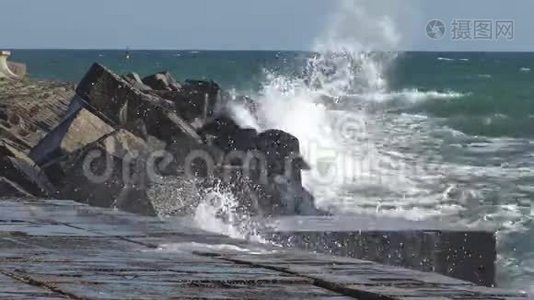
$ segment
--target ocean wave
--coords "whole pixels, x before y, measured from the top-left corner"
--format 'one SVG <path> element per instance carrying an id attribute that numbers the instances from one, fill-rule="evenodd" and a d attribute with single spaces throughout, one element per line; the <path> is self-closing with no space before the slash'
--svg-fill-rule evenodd
<path id="1" fill-rule="evenodd" d="M 349 14 L 329 32 L 335 32 L 321 44 L 327 49 L 318 49 L 318 54 L 308 62 L 305 78 L 269 73 L 256 98 L 257 104 L 255 113 L 234 109 L 240 123 L 254 125 L 261 130 L 273 128 L 284 130 L 298 137 L 303 155 L 313 170 L 303 173 L 303 183 L 313 193 L 317 205 L 336 214 L 366 214 L 415 220 L 436 220 L 452 224 L 463 224 L 477 228 L 490 222 L 506 233 L 525 229 L 515 221 L 521 219 L 518 209 L 504 205 L 513 199 L 528 197 L 518 192 L 515 186 L 534 177 L 534 168 L 527 159 L 517 154 L 525 150 L 506 147 L 493 140 L 483 144 L 476 144 L 480 136 L 495 136 L 504 131 L 492 129 L 514 122 L 492 112 L 480 117 L 480 99 L 458 91 L 406 89 L 390 91 L 386 76 L 391 59 L 365 53 L 365 48 L 358 41 L 358 33 L 346 32 L 350 29 L 359 30 L 359 26 L 347 26 L 360 19 Z M 195 220 L 206 230 L 218 231 L 238 238 L 250 230 L 214 222 L 206 222 L 222 211 L 240 224 L 241 218 L 226 212 L 226 206 L 232 207 L 233 199 L 222 193 L 215 198 L 223 200 L 206 202 L 196 211 Z M 383 112 L 399 103 L 413 111 L 403 114 Z M 341 108 L 340 100 L 361 104 Z M 521 124 L 525 131 L 532 127 L 528 121 Z M 388 40 L 389 34 L 383 34 L 384 43 L 394 43 Z M 456 61 L 452 58 L 439 57 L 439 61 Z M 365 13 L 354 8 L 342 12 L 353 11 L 357 14 Z M 478 209 L 482 205 L 495 203 L 487 209 Z M 503 251 L 507 257 L 517 257 L 514 253 Z M 372 23 L 379 29 L 388 23 Z M 376 112 L 367 108 L 374 106 L 383 109 Z M 325 169 L 334 176 L 318 174 Z M 524 246 L 524 252 L 532 251 L 532 247 Z M 460 101 L 445 101 L 466 97 Z M 418 112 L 427 117 L 414 116 Z"/>
<path id="2" fill-rule="evenodd" d="M 363 94 L 351 94 L 347 96 L 360 99 L 377 102 L 402 101 L 411 103 L 415 103 L 428 100 L 443 99 L 452 99 L 464 97 L 469 94 L 464 94 L 459 92 L 449 91 L 442 92 L 436 91 L 421 91 L 417 89 L 403 89 L 405 90 L 390 92 L 371 92 Z"/>
<path id="3" fill-rule="evenodd" d="M 438 61 L 442 61 L 453 62 L 459 60 L 457 61 L 467 62 L 471 60 L 467 58 L 457 58 L 459 59 L 444 57 L 438 57 L 437 59 Z"/>
<path id="4" fill-rule="evenodd" d="M 498 113 L 494 113 L 492 114 L 483 115 L 459 114 L 449 115 L 446 120 L 447 125 L 455 129 L 463 132 L 467 134 L 476 136 L 495 137 L 522 138 L 530 138 L 534 137 L 534 133 L 531 128 L 534 126 L 534 120 L 528 116 L 522 116 Z"/>

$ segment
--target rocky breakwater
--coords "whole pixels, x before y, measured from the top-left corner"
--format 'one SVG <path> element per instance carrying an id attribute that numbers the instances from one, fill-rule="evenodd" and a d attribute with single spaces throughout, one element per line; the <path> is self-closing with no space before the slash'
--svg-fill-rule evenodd
<path id="1" fill-rule="evenodd" d="M 5 197 L 49 197 L 74 200 L 96 206 L 113 207 L 145 215 L 164 214 L 185 214 L 201 201 L 202 191 L 217 186 L 223 186 L 229 190 L 248 213 L 262 216 L 285 215 L 313 215 L 322 213 L 314 207 L 313 198 L 301 185 L 301 170 L 308 167 L 300 155 L 298 138 L 277 129 L 258 133 L 253 129 L 240 127 L 226 112 L 227 105 L 235 100 L 214 82 L 193 80 L 178 82 L 166 71 L 143 78 L 134 73 L 119 76 L 100 64 L 94 64 L 75 89 L 66 84 L 47 82 L 3 82 L 0 87 L 4 92 L 0 98 L 0 194 Z M 239 98 L 253 105 L 253 101 L 245 97 Z M 32 94 L 26 91 L 33 85 Z"/>

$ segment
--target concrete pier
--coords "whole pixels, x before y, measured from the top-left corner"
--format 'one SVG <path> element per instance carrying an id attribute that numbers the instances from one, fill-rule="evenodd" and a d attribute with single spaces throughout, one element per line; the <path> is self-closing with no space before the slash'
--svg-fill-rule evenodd
<path id="1" fill-rule="evenodd" d="M 178 219 L 161 220 L 157 218 L 138 216 L 118 211 L 91 207 L 68 201 L 7 201 L 0 201 L 0 299 L 234 299 L 289 299 L 300 298 L 347 299 L 402 299 L 406 300 L 427 299 L 443 300 L 448 299 L 526 299 L 523 294 L 478 286 L 474 284 L 436 274 L 409 270 L 346 257 L 337 257 L 250 243 L 204 232 L 189 226 L 186 221 Z"/>
<path id="2" fill-rule="evenodd" d="M 372 216 L 357 216 L 313 217 L 296 216 L 292 217 L 283 217 L 273 220 L 267 227 L 267 234 L 275 243 L 289 247 L 294 247 L 327 254 L 345 256 L 368 260 L 384 264 L 403 267 L 430 272 L 434 272 L 486 286 L 495 286 L 496 241 L 494 231 L 489 228 L 483 230 L 477 229 L 461 228 L 430 222 L 419 222 L 393 218 L 380 218 Z"/>

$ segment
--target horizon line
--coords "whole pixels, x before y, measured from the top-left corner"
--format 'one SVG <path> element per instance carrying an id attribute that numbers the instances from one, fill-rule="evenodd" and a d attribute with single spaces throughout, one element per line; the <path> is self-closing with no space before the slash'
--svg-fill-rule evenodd
<path id="1" fill-rule="evenodd" d="M 201 48 L 197 49 L 193 48 L 189 49 L 185 48 L 184 49 L 172 48 L 50 48 L 10 48 L 8 47 L 4 48 L 0 47 L 0 50 L 15 51 L 125 51 L 160 51 L 201 52 L 291 52 L 314 53 L 318 53 L 318 51 L 310 50 L 271 49 L 203 49 Z M 534 49 L 530 50 L 452 50 L 448 49 L 440 50 L 426 50 L 404 49 L 397 50 L 383 50 L 361 51 L 364 52 L 388 52 L 411 53 L 534 53 Z"/>

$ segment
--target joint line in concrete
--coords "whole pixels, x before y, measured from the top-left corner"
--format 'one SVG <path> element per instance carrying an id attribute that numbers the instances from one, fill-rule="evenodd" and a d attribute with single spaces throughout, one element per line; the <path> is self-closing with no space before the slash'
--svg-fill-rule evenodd
<path id="1" fill-rule="evenodd" d="M 338 284 L 333 283 L 312 277 L 307 276 L 297 272 L 293 272 L 289 270 L 282 268 L 278 268 L 274 266 L 264 265 L 230 258 L 220 257 L 215 256 L 216 258 L 230 262 L 238 264 L 251 266 L 257 268 L 263 268 L 271 270 L 312 280 L 312 284 L 317 287 L 325 289 L 346 296 L 358 299 L 379 300 L 395 300 L 395 298 L 385 296 L 359 290 L 351 289 L 346 288 Z M 208 254 L 198 252 L 194 252 L 194 254 L 205 256 L 211 256 Z"/>
<path id="2" fill-rule="evenodd" d="M 0 274 L 7 276 L 17 281 L 30 285 L 40 288 L 48 290 L 63 297 L 64 298 L 78 300 L 85 300 L 86 298 L 78 296 L 74 294 L 64 291 L 57 287 L 50 285 L 45 282 L 40 281 L 35 279 L 28 275 L 14 273 L 3 270 L 0 270 Z"/>

